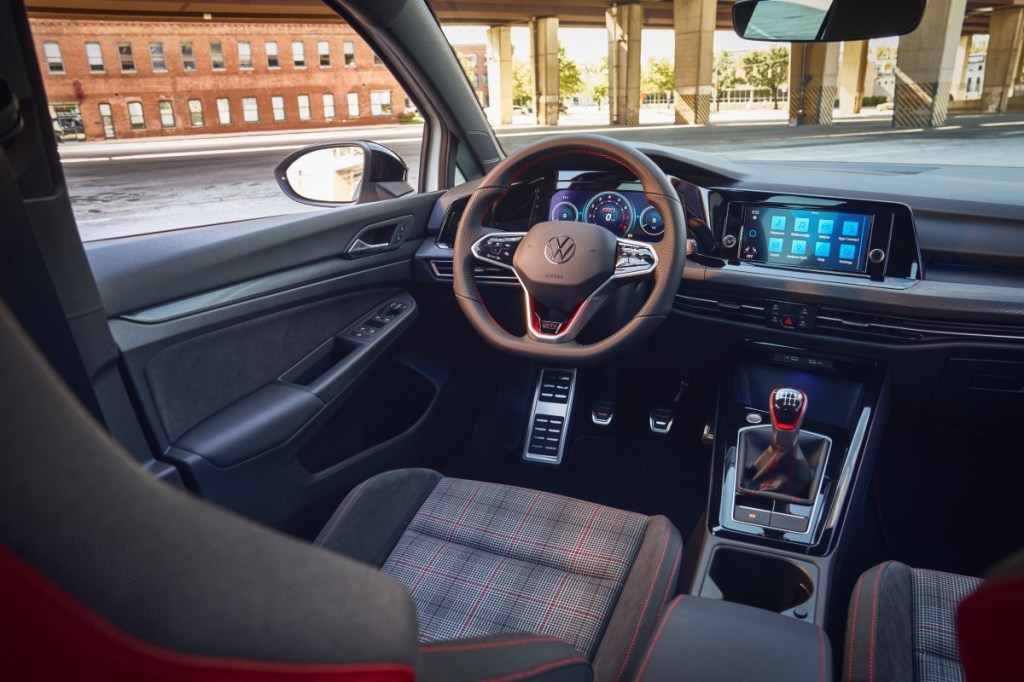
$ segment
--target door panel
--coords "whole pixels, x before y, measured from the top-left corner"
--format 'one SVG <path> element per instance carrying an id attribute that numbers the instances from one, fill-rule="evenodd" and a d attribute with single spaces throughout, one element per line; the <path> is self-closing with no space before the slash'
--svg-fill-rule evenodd
<path id="1" fill-rule="evenodd" d="M 406 290 L 412 282 L 412 257 L 426 235 L 426 223 L 437 196 L 404 197 L 368 205 L 86 244 L 86 251 L 109 316 L 110 328 L 121 354 L 123 371 L 158 457 L 176 466 L 189 487 L 208 499 L 288 532 L 311 536 L 349 488 L 376 472 L 413 463 L 429 426 L 429 416 L 445 392 L 444 372 L 407 367 L 395 370 L 397 348 L 409 346 L 418 308 L 415 300 Z M 379 252 L 354 259 L 346 252 L 360 234 L 395 221 L 404 225 Z M 381 421 L 380 415 L 397 406 L 404 412 L 393 420 Z"/>

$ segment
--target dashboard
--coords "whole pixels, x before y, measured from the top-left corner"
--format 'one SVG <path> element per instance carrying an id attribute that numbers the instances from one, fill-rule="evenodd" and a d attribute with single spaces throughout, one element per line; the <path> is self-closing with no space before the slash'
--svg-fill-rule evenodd
<path id="1" fill-rule="evenodd" d="M 557 188 L 548 201 L 548 221 L 576 221 L 596 225 L 607 229 L 617 236 L 643 241 L 659 242 L 664 231 L 664 221 L 659 212 L 646 200 L 642 191 L 632 183 L 617 184 L 601 183 L 567 183 L 569 187 Z"/>

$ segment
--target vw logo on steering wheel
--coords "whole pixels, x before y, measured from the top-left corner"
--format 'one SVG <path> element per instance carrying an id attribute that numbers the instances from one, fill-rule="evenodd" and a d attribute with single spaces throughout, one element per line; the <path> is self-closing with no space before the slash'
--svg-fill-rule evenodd
<path id="1" fill-rule="evenodd" d="M 564 235 L 559 235 L 548 240 L 544 252 L 548 261 L 555 265 L 560 265 L 566 263 L 575 255 L 576 249 L 576 245 L 574 241 L 571 237 Z"/>

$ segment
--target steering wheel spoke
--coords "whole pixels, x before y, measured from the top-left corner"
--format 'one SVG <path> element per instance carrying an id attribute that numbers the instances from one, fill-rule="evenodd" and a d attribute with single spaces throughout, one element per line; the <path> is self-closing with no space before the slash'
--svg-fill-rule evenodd
<path id="1" fill-rule="evenodd" d="M 647 243 L 626 239 L 620 237 L 617 241 L 616 261 L 613 277 L 618 279 L 647 276 L 654 272 L 658 264 L 658 256 L 653 246 Z"/>
<path id="2" fill-rule="evenodd" d="M 472 255 L 478 260 L 514 271 L 513 260 L 519 245 L 525 236 L 526 232 L 495 232 L 486 235 L 475 242 L 472 247 Z"/>

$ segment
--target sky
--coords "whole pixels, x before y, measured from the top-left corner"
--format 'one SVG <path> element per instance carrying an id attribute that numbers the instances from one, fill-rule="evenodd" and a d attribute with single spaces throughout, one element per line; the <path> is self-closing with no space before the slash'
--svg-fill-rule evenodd
<path id="1" fill-rule="evenodd" d="M 603 28 L 559 28 L 559 39 L 566 50 L 567 57 L 579 64 L 597 63 L 603 57 L 607 56 L 607 31 Z M 652 57 L 674 59 L 674 40 L 673 31 L 668 29 L 646 29 L 642 31 L 641 44 L 642 63 Z M 734 31 L 715 31 L 714 51 L 746 51 L 767 49 L 769 43 L 742 40 Z M 444 26 L 444 32 L 452 44 L 485 44 L 487 27 L 477 26 Z M 530 47 L 529 29 L 524 26 L 513 26 L 511 32 L 515 59 L 528 59 Z"/>

